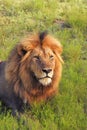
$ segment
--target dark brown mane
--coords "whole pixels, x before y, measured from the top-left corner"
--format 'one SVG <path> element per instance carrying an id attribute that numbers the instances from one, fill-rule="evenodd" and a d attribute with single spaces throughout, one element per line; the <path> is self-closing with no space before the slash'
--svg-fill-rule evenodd
<path id="1" fill-rule="evenodd" d="M 40 44 L 41 42 L 42 44 L 42 42 L 47 35 L 48 35 L 48 31 L 46 31 L 39 33 Z"/>

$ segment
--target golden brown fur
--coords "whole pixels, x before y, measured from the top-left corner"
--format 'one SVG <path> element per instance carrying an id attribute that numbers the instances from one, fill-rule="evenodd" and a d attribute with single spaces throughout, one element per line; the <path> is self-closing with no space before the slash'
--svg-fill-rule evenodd
<path id="1" fill-rule="evenodd" d="M 61 78 L 62 69 L 62 65 L 63 61 L 61 57 L 62 51 L 62 47 L 60 43 L 56 39 L 51 36 L 47 34 L 43 33 L 44 34 L 37 34 L 29 36 L 23 40 L 18 44 L 15 47 L 12 51 L 8 59 L 5 64 L 5 80 L 7 80 L 2 82 L 5 82 L 9 85 L 7 85 L 10 92 L 13 91 L 14 94 L 21 99 L 25 103 L 32 104 L 33 102 L 37 102 L 45 100 L 51 97 L 57 93 L 58 89 L 58 85 Z M 1 85 L 0 88 L 1 90 Z"/>

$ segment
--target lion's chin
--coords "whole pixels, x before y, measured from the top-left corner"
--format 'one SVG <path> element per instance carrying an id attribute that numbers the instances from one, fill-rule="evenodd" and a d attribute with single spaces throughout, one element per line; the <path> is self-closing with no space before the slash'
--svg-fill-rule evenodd
<path id="1" fill-rule="evenodd" d="M 49 85 L 52 81 L 52 79 L 47 77 L 44 78 L 40 79 L 39 78 L 39 82 L 44 86 L 45 86 Z"/>

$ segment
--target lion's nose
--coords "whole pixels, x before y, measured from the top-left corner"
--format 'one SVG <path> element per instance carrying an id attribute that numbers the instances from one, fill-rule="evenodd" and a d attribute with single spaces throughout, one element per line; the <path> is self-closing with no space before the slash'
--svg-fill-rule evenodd
<path id="1" fill-rule="evenodd" d="M 53 70 L 51 69 L 45 68 L 41 70 L 47 74 L 51 72 Z"/>

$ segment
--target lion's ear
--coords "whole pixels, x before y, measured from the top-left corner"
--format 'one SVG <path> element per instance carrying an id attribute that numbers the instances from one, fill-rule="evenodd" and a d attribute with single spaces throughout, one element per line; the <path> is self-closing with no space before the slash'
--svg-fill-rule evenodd
<path id="1" fill-rule="evenodd" d="M 64 62 L 61 56 L 61 55 L 63 51 L 62 46 L 60 45 L 55 45 L 53 50 L 55 54 L 61 63 L 64 64 Z"/>
<path id="2" fill-rule="evenodd" d="M 17 51 L 20 56 L 24 56 L 27 52 L 27 49 L 25 48 L 20 44 L 17 46 Z"/>

